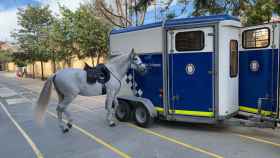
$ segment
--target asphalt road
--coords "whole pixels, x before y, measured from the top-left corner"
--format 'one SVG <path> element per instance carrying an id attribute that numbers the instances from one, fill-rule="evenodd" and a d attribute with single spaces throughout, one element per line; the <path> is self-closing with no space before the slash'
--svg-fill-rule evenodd
<path id="1" fill-rule="evenodd" d="M 44 126 L 39 126 L 35 123 L 32 110 L 34 103 L 43 84 L 41 80 L 25 79 L 15 79 L 14 74 L 8 73 L 0 72 L 0 158 L 88 158 L 134 157 L 139 158 L 204 158 L 212 157 L 219 158 L 280 158 L 280 129 L 262 129 L 250 127 L 244 127 L 236 124 L 226 123 L 223 125 L 212 125 L 157 121 L 149 129 L 144 129 L 134 125 L 133 122 L 129 123 L 120 123 L 115 127 L 108 127 L 105 119 L 104 96 L 94 97 L 78 97 L 69 107 L 74 119 L 75 126 L 68 134 L 62 134 L 58 126 L 55 113 L 56 103 L 56 95 L 54 92 L 45 121 Z"/>

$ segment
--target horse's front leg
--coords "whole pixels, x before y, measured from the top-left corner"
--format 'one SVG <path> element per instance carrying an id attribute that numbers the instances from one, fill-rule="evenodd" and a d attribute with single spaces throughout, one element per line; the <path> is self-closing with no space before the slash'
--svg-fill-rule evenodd
<path id="1" fill-rule="evenodd" d="M 67 125 L 68 129 L 71 129 L 72 128 L 72 124 L 73 120 L 71 115 L 69 111 L 65 109 L 64 111 L 65 117 L 66 115 L 67 121 L 68 121 L 66 125 Z"/>
<path id="2" fill-rule="evenodd" d="M 66 110 L 69 105 L 74 99 L 77 96 L 65 96 L 63 99 L 58 105 L 56 110 L 57 110 L 58 119 L 59 123 L 59 127 L 61 128 L 63 133 L 65 133 L 69 132 L 69 131 L 72 126 L 72 121 L 73 121 L 69 112 Z M 63 113 L 64 113 L 68 121 L 67 123 L 67 127 L 64 127 L 63 118 Z"/>
<path id="3" fill-rule="evenodd" d="M 107 108 L 107 119 L 109 123 L 109 124 L 111 127 L 116 125 L 114 121 L 114 110 L 113 106 L 114 98 L 115 98 L 113 94 L 112 96 L 112 92 L 111 94 L 107 94 L 106 103 L 105 101 L 106 105 L 105 105 Z"/>
<path id="4" fill-rule="evenodd" d="M 64 109 L 62 107 L 58 105 L 56 109 L 57 113 L 58 124 L 61 129 L 63 132 L 64 133 L 66 132 L 63 130 L 65 130 L 62 116 Z"/>

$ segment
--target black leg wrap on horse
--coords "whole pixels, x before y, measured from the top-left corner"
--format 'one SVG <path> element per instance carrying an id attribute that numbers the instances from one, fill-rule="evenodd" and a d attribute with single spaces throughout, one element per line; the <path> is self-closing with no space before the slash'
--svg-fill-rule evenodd
<path id="1" fill-rule="evenodd" d="M 72 128 L 72 124 L 71 123 L 67 123 L 67 126 L 70 130 Z"/>
<path id="2" fill-rule="evenodd" d="M 64 134 L 69 132 L 69 129 L 67 128 L 66 127 L 63 131 Z"/>
<path id="3" fill-rule="evenodd" d="M 59 106 L 57 106 L 56 111 L 58 112 L 62 112 L 62 114 L 65 110 L 64 106 L 63 108 Z"/>
<path id="4" fill-rule="evenodd" d="M 105 95 L 107 92 L 105 84 L 102 84 L 102 95 Z"/>
<path id="5" fill-rule="evenodd" d="M 115 127 L 117 125 L 114 123 L 110 123 L 110 127 Z"/>

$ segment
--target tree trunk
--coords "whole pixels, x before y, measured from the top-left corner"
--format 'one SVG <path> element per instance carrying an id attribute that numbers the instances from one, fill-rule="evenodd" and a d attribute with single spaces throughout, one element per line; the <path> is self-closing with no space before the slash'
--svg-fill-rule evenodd
<path id="1" fill-rule="evenodd" d="M 66 62 L 69 69 L 71 66 L 71 58 L 66 58 Z"/>
<path id="2" fill-rule="evenodd" d="M 52 57 L 53 65 L 53 73 L 56 73 L 57 70 L 56 65 L 55 55 L 56 54 L 52 53 Z"/>
<path id="3" fill-rule="evenodd" d="M 100 53 L 98 53 L 97 58 L 97 64 L 100 64 L 100 57 L 101 57 Z"/>
<path id="4" fill-rule="evenodd" d="M 41 80 L 44 80 L 44 74 L 43 61 L 39 61 L 41 62 Z"/>
<path id="5" fill-rule="evenodd" d="M 94 68 L 95 64 L 94 57 L 92 55 L 91 57 L 92 65 Z"/>
<path id="6" fill-rule="evenodd" d="M 33 71 L 32 69 L 33 72 L 32 73 L 32 78 L 35 79 L 35 62 L 33 62 L 32 64 L 33 68 L 32 66 Z"/>
<path id="7" fill-rule="evenodd" d="M 56 62 L 53 58 L 53 73 L 56 73 L 57 69 L 56 68 Z"/>

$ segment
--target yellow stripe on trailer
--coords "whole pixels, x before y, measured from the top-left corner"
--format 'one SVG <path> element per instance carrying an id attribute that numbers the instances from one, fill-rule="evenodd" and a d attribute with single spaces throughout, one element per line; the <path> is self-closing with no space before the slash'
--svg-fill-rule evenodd
<path id="1" fill-rule="evenodd" d="M 214 112 L 197 111 L 182 110 L 169 110 L 170 113 L 174 112 L 175 114 L 182 115 L 197 116 L 210 117 L 214 117 Z M 164 109 L 159 107 L 156 107 L 157 112 L 161 113 L 164 112 Z"/>
<path id="2" fill-rule="evenodd" d="M 256 113 L 254 114 L 258 113 L 258 109 L 245 106 L 239 106 L 239 110 L 242 111 L 252 113 Z M 275 114 L 277 114 L 271 111 L 261 110 L 261 115 L 267 116 Z"/>

